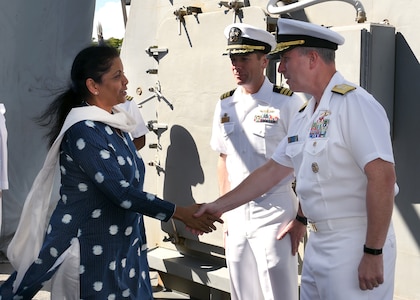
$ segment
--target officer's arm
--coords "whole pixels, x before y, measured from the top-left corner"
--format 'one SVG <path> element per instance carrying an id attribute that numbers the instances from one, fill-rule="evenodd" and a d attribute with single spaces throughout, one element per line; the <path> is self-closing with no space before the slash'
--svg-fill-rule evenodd
<path id="1" fill-rule="evenodd" d="M 218 177 L 219 191 L 220 195 L 223 195 L 230 191 L 230 184 L 228 176 L 228 172 L 226 166 L 226 159 L 227 155 L 221 153 L 219 156 L 217 168 Z"/>
<path id="2" fill-rule="evenodd" d="M 366 197 L 367 217 L 368 221 L 365 245 L 368 249 L 364 254 L 358 268 L 359 281 L 359 285 L 362 290 L 373 289 L 384 282 L 384 276 L 383 255 L 380 253 L 384 245 L 391 220 L 394 201 L 394 188 L 396 179 L 394 165 L 381 159 L 375 159 L 367 164 L 364 169 L 368 180 Z M 363 251 L 363 245 L 360 245 L 360 251 Z M 380 255 L 372 255 L 376 253 Z"/>
<path id="3" fill-rule="evenodd" d="M 241 184 L 231 191 L 217 199 L 216 201 L 208 204 L 203 204 L 195 215 L 199 216 L 206 212 L 219 217 L 225 212 L 240 206 L 260 196 L 265 193 L 287 176 L 292 173 L 293 169 L 279 164 L 271 159 L 269 161 L 249 175 Z"/>
<path id="4" fill-rule="evenodd" d="M 370 248 L 378 249 L 383 247 L 391 220 L 392 213 L 394 202 L 394 187 L 396 179 L 394 165 L 381 159 L 375 159 L 367 164 L 365 167 L 365 172 L 368 181 L 367 186 L 367 191 L 366 200 L 368 219 L 368 225 L 366 239 L 366 246 Z"/>

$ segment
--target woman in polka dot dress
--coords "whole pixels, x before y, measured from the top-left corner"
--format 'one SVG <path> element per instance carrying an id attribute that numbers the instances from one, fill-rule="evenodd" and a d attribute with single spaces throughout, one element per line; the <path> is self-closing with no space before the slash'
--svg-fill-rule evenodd
<path id="1" fill-rule="evenodd" d="M 72 87 L 54 101 L 40 119 L 43 125 L 53 125 L 49 135 L 52 153 L 56 143 L 61 175 L 60 200 L 56 202 L 42 243 L 27 267 L 18 264 L 17 270 L 0 288 L 1 299 L 31 299 L 52 276 L 52 299 L 153 299 L 148 269 L 146 238 L 143 220 L 143 214 L 167 222 L 171 217 L 182 221 L 189 227 L 207 233 L 214 229 L 214 217 L 208 216 L 198 219 L 192 217 L 198 206 L 177 207 L 172 203 L 160 199 L 142 190 L 145 170 L 144 164 L 127 132 L 135 125 L 131 116 L 113 106 L 125 101 L 128 81 L 123 72 L 123 67 L 117 51 L 113 48 L 104 46 L 92 46 L 81 51 L 74 61 L 71 74 Z M 24 237 L 28 229 L 19 231 L 27 221 L 22 219 L 8 255 L 14 256 L 13 250 L 25 247 L 20 234 Z M 26 215 L 24 207 L 22 218 Z"/>

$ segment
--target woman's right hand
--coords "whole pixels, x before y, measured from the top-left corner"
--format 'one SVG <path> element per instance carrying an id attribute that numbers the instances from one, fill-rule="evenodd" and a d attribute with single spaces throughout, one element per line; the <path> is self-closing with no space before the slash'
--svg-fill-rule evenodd
<path id="1" fill-rule="evenodd" d="M 216 222 L 223 223 L 223 220 L 219 217 L 218 217 L 206 212 L 202 212 L 198 217 L 196 214 L 202 204 L 194 204 L 186 207 L 177 206 L 174 214 L 173 218 L 177 219 L 183 222 L 192 233 L 196 234 L 200 234 L 212 232 L 212 231 L 217 229 L 214 223 Z"/>

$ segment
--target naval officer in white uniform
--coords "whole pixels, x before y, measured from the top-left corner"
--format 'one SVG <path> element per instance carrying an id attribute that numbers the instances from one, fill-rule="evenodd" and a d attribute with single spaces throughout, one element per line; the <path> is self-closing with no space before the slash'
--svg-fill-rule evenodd
<path id="1" fill-rule="evenodd" d="M 224 195 L 212 203 L 203 205 L 196 215 L 208 212 L 218 215 L 244 204 L 267 191 L 294 171 L 296 175 L 296 188 L 300 203 L 297 216 L 278 237 L 283 238 L 292 237 L 292 252 L 296 253 L 300 239 L 306 230 L 304 224 L 308 223 L 312 229 L 306 246 L 301 284 L 301 300 L 392 300 L 393 296 L 396 253 L 395 237 L 391 219 L 396 189 L 396 179 L 389 123 L 384 108 L 363 88 L 345 80 L 335 67 L 335 50 L 344 42 L 344 38 L 336 32 L 321 26 L 295 20 L 279 19 L 277 40 L 281 58 L 278 71 L 283 74 L 291 90 L 307 93 L 312 96 L 305 108 L 301 109 L 289 126 L 287 136 L 279 145 L 269 162 L 256 170 L 231 192 Z"/>
<path id="2" fill-rule="evenodd" d="M 275 36 L 265 30 L 241 23 L 234 23 L 224 30 L 228 42 L 226 54 L 230 57 L 233 75 L 237 84 L 236 88 L 222 95 L 215 108 L 211 145 L 213 149 L 219 153 L 218 172 L 220 191 L 222 195 L 235 187 L 254 170 L 269 160 L 278 144 L 286 134 L 292 118 L 303 104 L 302 100 L 289 89 L 274 85 L 263 75 L 268 63 L 267 54 L 276 47 Z M 257 299 L 274 300 L 293 300 L 298 298 L 297 268 L 298 264 L 296 257 L 292 255 L 290 238 L 279 241 L 275 237 L 296 215 L 298 204 L 292 185 L 294 177 L 291 173 L 282 183 L 277 185 L 264 195 L 226 213 L 225 220 L 227 224 L 225 234 L 226 257 L 231 283 L 231 300 L 253 300 Z"/>

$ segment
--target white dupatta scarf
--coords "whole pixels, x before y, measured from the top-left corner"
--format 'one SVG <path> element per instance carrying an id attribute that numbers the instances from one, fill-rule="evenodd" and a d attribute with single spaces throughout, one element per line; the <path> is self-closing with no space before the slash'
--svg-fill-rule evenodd
<path id="1" fill-rule="evenodd" d="M 51 213 L 55 208 L 59 199 L 51 197 L 53 186 L 56 167 L 58 161 L 61 142 L 65 132 L 73 125 L 78 122 L 86 120 L 90 120 L 102 122 L 126 132 L 133 130 L 136 124 L 134 119 L 123 110 L 115 106 L 113 115 L 96 106 L 88 106 L 74 108 L 70 111 L 56 140 L 55 140 L 48 153 L 42 169 L 38 174 L 26 199 L 17 229 L 11 242 L 8 247 L 7 252 L 8 259 L 17 272 L 17 276 L 14 285 L 14 292 L 17 290 L 28 268 L 37 258 L 43 243 L 45 233 Z M 52 293 L 59 293 L 53 298 L 64 299 L 79 299 L 79 265 L 73 263 L 79 261 L 79 245 L 76 238 L 73 243 L 58 260 L 56 264 L 63 262 L 54 277 L 61 280 L 54 280 Z M 72 270 L 67 270 L 66 266 L 72 268 Z"/>

